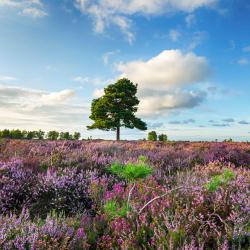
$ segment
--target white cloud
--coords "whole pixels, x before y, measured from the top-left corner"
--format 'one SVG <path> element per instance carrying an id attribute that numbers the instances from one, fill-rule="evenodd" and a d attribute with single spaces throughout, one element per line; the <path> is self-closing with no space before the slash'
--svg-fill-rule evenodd
<path id="1" fill-rule="evenodd" d="M 179 39 L 181 35 L 181 33 L 179 31 L 175 30 L 174 31 L 173 29 L 169 31 L 169 35 L 170 39 L 174 42 L 177 42 Z"/>
<path id="2" fill-rule="evenodd" d="M 41 18 L 48 15 L 44 8 L 44 6 L 41 0 L 0 0 L 0 7 L 5 7 L 18 9 L 20 15 L 29 16 L 35 18 Z"/>
<path id="3" fill-rule="evenodd" d="M 41 99 L 44 103 L 51 104 L 65 103 L 66 101 L 70 99 L 74 96 L 75 96 L 75 91 L 71 90 L 61 90 L 63 91 L 48 93 L 50 94 L 43 94 L 41 97 Z"/>
<path id="4" fill-rule="evenodd" d="M 238 60 L 238 64 L 242 65 L 246 65 L 249 64 L 249 60 L 245 58 L 242 58 Z"/>
<path id="5" fill-rule="evenodd" d="M 155 16 L 164 15 L 168 13 L 180 11 L 190 13 L 201 7 L 208 7 L 216 4 L 219 0 L 154 0 L 148 1 L 150 0 L 75 0 L 75 5 L 83 14 L 87 14 L 93 18 L 96 32 L 103 32 L 109 25 L 114 25 L 120 28 L 125 35 L 127 40 L 132 43 L 135 38 L 134 34 L 131 30 L 131 21 L 128 17 L 135 15 L 151 16 Z"/>
<path id="6" fill-rule="evenodd" d="M 204 100 L 206 97 L 206 93 L 201 91 L 191 91 L 175 90 L 177 91 L 167 92 L 162 95 L 158 95 L 146 96 L 142 98 L 138 109 L 139 115 L 148 117 L 156 116 L 164 114 L 168 114 L 169 111 L 174 110 L 180 109 L 193 108 L 200 105 Z"/>
<path id="7" fill-rule="evenodd" d="M 64 90 L 57 92 L 49 92 L 41 90 L 29 89 L 4 85 L 0 85 L 0 128 L 12 128 L 35 129 L 41 128 L 46 130 L 55 129 L 69 130 L 70 129 L 78 129 L 83 126 L 82 124 L 85 116 L 89 113 L 89 109 L 88 105 L 79 105 L 73 102 L 72 97 L 74 97 L 74 91 L 70 90 Z"/>
<path id="8" fill-rule="evenodd" d="M 39 18 L 49 15 L 46 12 L 40 9 L 32 7 L 28 8 L 26 8 L 22 10 L 21 14 L 25 16 L 30 16 L 34 18 Z"/>
<path id="9" fill-rule="evenodd" d="M 3 81 L 7 82 L 9 81 L 13 81 L 18 80 L 14 77 L 10 76 L 6 76 L 0 75 L 0 81 L 5 82 Z"/>
<path id="10" fill-rule="evenodd" d="M 145 89 L 160 90 L 167 90 L 188 84 L 191 84 L 203 81 L 209 76 L 210 70 L 207 61 L 205 57 L 198 56 L 193 53 L 188 53 L 184 54 L 179 50 L 165 50 L 158 55 L 150 59 L 145 61 L 141 60 L 133 61 L 126 63 L 121 63 L 117 65 L 117 70 L 121 72 L 123 77 L 127 77 L 134 82 L 139 84 L 139 88 Z"/>
<path id="11" fill-rule="evenodd" d="M 179 50 L 165 50 L 158 55 L 148 60 L 138 60 L 125 63 L 121 63 L 116 66 L 117 70 L 121 73 L 120 77 L 126 77 L 135 83 L 138 83 L 138 93 L 141 101 L 139 107 L 139 114 L 145 116 L 154 116 L 160 114 L 166 114 L 170 111 L 176 109 L 192 108 L 200 105 L 207 95 L 206 91 L 192 90 L 185 90 L 187 86 L 192 87 L 195 83 L 200 83 L 208 79 L 211 70 L 205 57 L 198 56 L 193 53 L 184 53 Z"/>

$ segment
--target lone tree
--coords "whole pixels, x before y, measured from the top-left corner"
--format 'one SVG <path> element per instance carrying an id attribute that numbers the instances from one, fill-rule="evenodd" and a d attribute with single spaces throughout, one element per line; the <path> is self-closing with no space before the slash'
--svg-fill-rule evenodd
<path id="1" fill-rule="evenodd" d="M 101 97 L 92 101 L 90 120 L 91 118 L 94 122 L 91 126 L 87 126 L 88 129 L 99 129 L 107 131 L 116 131 L 116 139 L 120 141 L 120 128 L 124 127 L 132 129 L 135 128 L 142 130 L 147 130 L 147 126 L 145 122 L 135 116 L 138 109 L 139 100 L 136 96 L 137 90 L 137 85 L 133 84 L 130 80 L 124 78 L 119 80 L 114 84 L 108 85 L 104 90 L 104 95 Z"/>

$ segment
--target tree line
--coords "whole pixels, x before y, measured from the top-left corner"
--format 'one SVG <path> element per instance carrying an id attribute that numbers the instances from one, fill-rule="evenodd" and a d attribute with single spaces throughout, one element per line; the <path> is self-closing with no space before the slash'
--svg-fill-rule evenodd
<path id="1" fill-rule="evenodd" d="M 160 141 L 164 141 L 164 142 L 168 140 L 168 138 L 166 134 L 159 134 L 157 137 L 157 133 L 154 131 L 150 131 L 148 134 L 148 140 L 151 141 L 157 141 L 157 139 Z"/>
<path id="2" fill-rule="evenodd" d="M 44 140 L 42 139 L 55 140 L 79 140 L 81 136 L 82 135 L 78 132 L 75 132 L 72 134 L 68 132 L 48 131 L 50 132 L 45 133 L 44 131 L 40 130 L 34 131 L 30 131 L 15 129 L 12 130 L 6 129 L 2 130 L 0 130 L 0 138 L 9 139 L 24 139 L 28 140 L 35 139 Z"/>

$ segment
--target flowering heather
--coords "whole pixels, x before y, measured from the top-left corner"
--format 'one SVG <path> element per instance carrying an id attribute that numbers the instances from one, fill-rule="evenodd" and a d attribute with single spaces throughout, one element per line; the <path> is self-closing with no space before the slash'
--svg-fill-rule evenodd
<path id="1" fill-rule="evenodd" d="M 11 140 L 0 145 L 0 249 L 177 249 L 189 250 L 212 249 L 249 249 L 250 243 L 250 169 L 250 143 L 160 143 L 138 142 L 70 141 L 17 141 Z M 138 178 L 133 181 L 124 179 L 118 172 L 110 173 L 109 168 L 114 163 L 129 166 L 132 172 L 142 154 L 147 163 L 153 170 L 146 179 Z"/>

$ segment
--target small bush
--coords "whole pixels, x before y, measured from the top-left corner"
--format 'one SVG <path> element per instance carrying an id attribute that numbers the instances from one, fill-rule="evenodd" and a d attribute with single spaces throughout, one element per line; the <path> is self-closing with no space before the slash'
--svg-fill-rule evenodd
<path id="1" fill-rule="evenodd" d="M 126 217 L 128 212 L 129 212 L 130 208 L 129 207 L 126 203 L 124 203 L 120 206 L 115 200 L 110 200 L 112 201 L 109 201 L 105 204 L 104 209 L 105 214 L 109 217 L 109 219 L 117 218 L 122 217 Z"/>
<path id="2" fill-rule="evenodd" d="M 219 187 L 223 185 L 227 185 L 229 181 L 233 180 L 235 178 L 235 174 L 231 170 L 227 169 L 225 170 L 224 170 L 223 174 L 214 176 L 210 181 L 210 182 L 206 184 L 206 187 L 208 191 L 212 192 L 217 191 Z"/>
<path id="3" fill-rule="evenodd" d="M 148 133 L 148 140 L 151 141 L 157 141 L 157 135 L 155 131 L 152 131 Z"/>
<path id="4" fill-rule="evenodd" d="M 111 165 L 110 170 L 112 173 L 116 175 L 129 181 L 137 180 L 139 179 L 143 179 L 147 177 L 152 174 L 153 170 L 152 168 L 143 162 L 141 161 L 137 162 L 139 163 L 128 163 L 125 165 L 119 163 L 115 163 Z"/>

